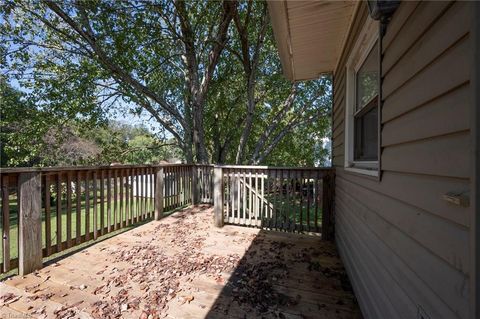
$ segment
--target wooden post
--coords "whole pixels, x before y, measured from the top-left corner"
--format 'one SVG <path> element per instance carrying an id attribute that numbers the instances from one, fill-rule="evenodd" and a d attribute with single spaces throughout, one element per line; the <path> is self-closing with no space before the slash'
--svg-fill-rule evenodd
<path id="1" fill-rule="evenodd" d="M 334 172 L 328 172 L 323 175 L 322 180 L 323 184 L 322 205 L 322 240 L 334 240 L 334 186 L 335 188 L 334 179 Z"/>
<path id="2" fill-rule="evenodd" d="M 214 169 L 214 222 L 216 227 L 223 227 L 224 223 L 223 210 L 223 195 L 224 191 L 223 186 L 223 175 L 222 168 L 216 166 Z"/>
<path id="3" fill-rule="evenodd" d="M 32 272 L 42 267 L 42 248 L 41 217 L 41 175 L 37 172 L 29 172 L 19 174 L 19 183 L 18 187 L 19 195 L 19 243 L 18 247 L 19 253 L 19 275 L 23 276 Z M 61 200 L 59 195 L 57 200 Z"/>
<path id="4" fill-rule="evenodd" d="M 10 219 L 10 215 L 9 203 L 10 199 L 9 192 L 9 176 L 7 175 L 0 176 L 2 184 L 2 207 L 1 211 L 2 217 L 2 225 L 3 235 L 2 239 L 3 249 L 3 272 L 7 272 L 10 271 L 10 222 L 9 224 Z"/>
<path id="5" fill-rule="evenodd" d="M 163 192 L 164 188 L 164 168 L 162 167 L 158 167 L 156 173 L 156 178 L 155 199 L 155 218 L 156 220 L 160 220 L 163 216 L 164 200 Z"/>
<path id="6" fill-rule="evenodd" d="M 198 205 L 200 201 L 199 199 L 200 197 L 200 188 L 198 176 L 198 170 L 196 165 L 192 166 L 192 183 L 193 201 L 193 205 Z"/>

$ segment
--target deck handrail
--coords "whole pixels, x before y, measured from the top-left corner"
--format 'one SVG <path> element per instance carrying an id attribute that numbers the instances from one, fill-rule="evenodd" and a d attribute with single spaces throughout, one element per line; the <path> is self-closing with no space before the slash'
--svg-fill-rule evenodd
<path id="1" fill-rule="evenodd" d="M 229 172 L 241 172 L 255 174 L 256 182 L 250 182 L 245 179 L 241 180 L 243 192 L 232 196 L 244 196 L 248 192 L 249 201 L 257 202 L 256 206 L 244 206 L 250 218 L 261 213 L 259 202 L 272 211 L 278 212 L 277 202 L 271 202 L 270 194 L 259 188 L 260 182 L 281 176 L 302 177 L 304 182 L 308 181 L 308 191 L 320 192 L 319 183 L 323 183 L 322 194 L 323 213 L 321 227 L 315 224 L 314 231 L 322 230 L 322 235 L 325 239 L 332 238 L 333 212 L 333 187 L 329 180 L 334 174 L 334 168 L 253 166 L 248 165 L 177 164 L 167 164 L 137 165 L 116 165 L 19 168 L 0 168 L 2 245 L 0 274 L 18 267 L 19 273 L 23 275 L 42 267 L 42 259 L 118 230 L 126 228 L 146 220 L 163 218 L 164 212 L 188 205 L 204 203 L 215 204 L 216 226 L 223 226 L 225 217 L 231 207 L 223 200 L 230 188 L 225 188 L 224 180 L 229 178 Z M 273 228 L 258 221 L 254 226 Z M 18 243 L 13 235 L 15 230 L 19 232 Z M 318 193 L 312 203 L 318 206 Z M 305 200 L 309 202 L 314 199 L 308 194 Z"/>
<path id="2" fill-rule="evenodd" d="M 0 167 L 0 174 L 5 173 L 19 173 L 32 172 L 71 171 L 75 171 L 79 170 L 82 171 L 86 170 L 115 169 L 141 168 L 146 168 L 169 167 L 175 167 L 182 166 L 180 167 L 202 166 L 197 164 L 182 164 L 147 164 L 139 165 L 135 164 L 129 165 L 107 165 L 85 166 L 61 166 L 39 167 Z"/>

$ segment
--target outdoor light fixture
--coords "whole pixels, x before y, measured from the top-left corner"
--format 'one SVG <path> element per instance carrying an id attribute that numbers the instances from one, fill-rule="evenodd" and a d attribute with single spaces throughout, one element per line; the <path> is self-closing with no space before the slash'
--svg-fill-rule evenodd
<path id="1" fill-rule="evenodd" d="M 377 20 L 384 22 L 388 21 L 388 19 L 394 12 L 400 3 L 400 1 L 394 0 L 390 1 L 386 0 L 368 0 L 367 2 L 370 16 L 372 19 Z"/>

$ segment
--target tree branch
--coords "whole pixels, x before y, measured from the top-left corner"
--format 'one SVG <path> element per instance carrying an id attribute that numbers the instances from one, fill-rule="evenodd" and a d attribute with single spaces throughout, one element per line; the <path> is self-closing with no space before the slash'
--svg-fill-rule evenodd
<path id="1" fill-rule="evenodd" d="M 122 81 L 127 84 L 135 90 L 150 98 L 159 104 L 166 111 L 180 122 L 184 124 L 184 120 L 180 113 L 172 106 L 159 96 L 137 80 L 130 74 L 121 68 L 110 59 L 97 42 L 95 38 L 92 30 L 89 24 L 83 27 L 88 31 L 85 31 L 65 12 L 53 1 L 49 0 L 43 0 L 43 2 L 79 35 L 87 42 L 95 54 L 98 62 L 106 69 L 117 76 Z M 88 23 L 88 19 L 85 14 L 82 18 L 83 23 Z"/>

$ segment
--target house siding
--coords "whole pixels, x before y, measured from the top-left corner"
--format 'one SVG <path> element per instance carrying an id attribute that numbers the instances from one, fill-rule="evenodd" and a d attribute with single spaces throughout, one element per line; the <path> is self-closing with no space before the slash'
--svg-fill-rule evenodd
<path id="1" fill-rule="evenodd" d="M 333 141 L 332 150 L 333 163 L 337 171 L 335 200 L 336 222 L 336 241 L 365 318 L 417 318 L 419 312 L 431 318 L 469 318 L 470 219 L 473 208 L 453 205 L 442 199 L 443 194 L 453 191 L 465 191 L 471 189 L 471 154 L 472 140 L 470 124 L 472 90 L 470 83 L 472 65 L 470 32 L 473 24 L 472 2 L 402 2 L 392 18 L 382 39 L 382 87 L 381 176 L 380 180 L 344 170 L 345 137 L 345 63 L 368 14 L 366 3 L 361 4 L 352 23 L 340 61 L 334 75 Z"/>

